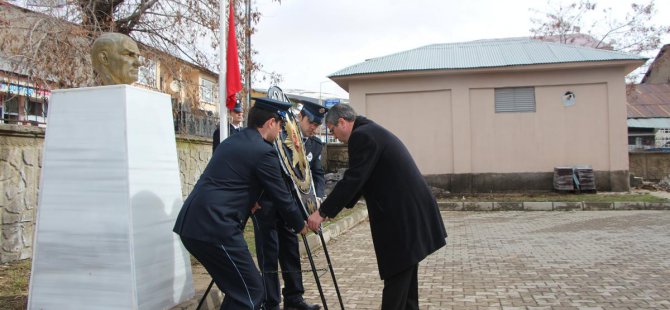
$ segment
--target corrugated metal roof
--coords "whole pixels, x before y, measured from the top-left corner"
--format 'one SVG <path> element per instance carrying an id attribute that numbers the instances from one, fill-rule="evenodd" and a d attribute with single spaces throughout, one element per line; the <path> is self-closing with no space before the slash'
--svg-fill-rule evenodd
<path id="1" fill-rule="evenodd" d="M 542 41 L 525 38 L 509 38 L 505 39 L 482 40 L 460 43 L 435 44 L 372 59 L 348 67 L 333 73 L 329 77 L 335 77 L 364 74 L 409 71 L 463 69 L 485 68 L 557 63 L 586 62 L 620 60 L 645 60 L 646 58 L 619 52 Z"/>
<path id="2" fill-rule="evenodd" d="M 628 118 L 643 118 L 666 117 L 670 117 L 670 84 L 646 84 L 642 84 L 632 85 L 627 91 L 627 106 Z"/>
<path id="3" fill-rule="evenodd" d="M 639 128 L 670 128 L 670 118 L 652 118 L 632 119 L 632 118 L 627 120 L 628 127 Z"/>

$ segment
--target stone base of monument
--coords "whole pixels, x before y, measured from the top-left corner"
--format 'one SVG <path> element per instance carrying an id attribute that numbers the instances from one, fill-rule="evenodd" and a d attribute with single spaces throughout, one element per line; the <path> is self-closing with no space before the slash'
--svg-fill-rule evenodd
<path id="1" fill-rule="evenodd" d="M 114 85 L 54 91 L 49 106 L 44 152 L 28 309 L 167 309 L 194 296 L 189 255 L 172 229 L 182 203 L 180 180 L 170 96 L 164 94 L 127 85 Z"/>

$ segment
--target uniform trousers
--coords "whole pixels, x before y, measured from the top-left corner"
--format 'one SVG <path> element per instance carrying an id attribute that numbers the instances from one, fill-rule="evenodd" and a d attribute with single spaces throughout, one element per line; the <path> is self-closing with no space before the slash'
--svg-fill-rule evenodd
<path id="1" fill-rule="evenodd" d="M 384 285 L 382 299 L 382 310 L 419 310 L 418 295 L 418 281 L 417 277 L 418 269 L 418 262 L 417 264 L 407 269 L 384 280 Z"/>
<path id="2" fill-rule="evenodd" d="M 242 230 L 224 242 L 217 244 L 181 237 L 182 242 L 187 250 L 203 265 L 225 296 L 220 309 L 225 310 L 260 309 L 264 294 L 261 276 L 254 263 L 243 236 Z"/>
<path id="3" fill-rule="evenodd" d="M 262 273 L 266 291 L 265 302 L 266 309 L 278 309 L 280 301 L 280 286 L 278 274 L 278 262 L 281 267 L 284 287 L 281 291 L 285 301 L 296 303 L 302 300 L 304 289 L 302 281 L 301 264 L 299 250 L 298 236 L 288 228 L 279 215 L 271 213 L 271 208 L 266 208 L 265 210 L 261 209 L 254 215 L 255 221 L 256 251 L 259 264 Z"/>

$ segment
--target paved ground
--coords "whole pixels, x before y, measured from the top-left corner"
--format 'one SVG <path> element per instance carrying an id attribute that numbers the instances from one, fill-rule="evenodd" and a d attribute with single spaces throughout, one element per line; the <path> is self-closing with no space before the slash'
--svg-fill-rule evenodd
<path id="1" fill-rule="evenodd" d="M 670 212 L 666 211 L 492 212 L 458 212 L 442 212 L 449 235 L 448 245 L 421 262 L 419 272 L 420 300 L 421 309 L 670 309 Z M 328 245 L 346 309 L 379 309 L 382 285 L 378 275 L 368 224 L 364 222 Z M 329 274 L 324 273 L 321 277 L 330 309 L 340 309 Z M 320 301 L 312 275 L 305 274 L 306 298 L 313 302 Z M 324 255 L 319 254 L 316 259 L 321 268 L 326 266 Z"/>

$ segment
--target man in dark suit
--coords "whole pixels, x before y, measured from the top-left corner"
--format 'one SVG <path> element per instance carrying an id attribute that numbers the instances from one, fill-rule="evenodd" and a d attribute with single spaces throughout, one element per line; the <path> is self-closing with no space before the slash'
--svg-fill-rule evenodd
<path id="1" fill-rule="evenodd" d="M 252 259 L 243 235 L 243 226 L 250 215 L 257 206 L 257 201 L 263 192 L 271 199 L 288 226 L 296 232 L 306 233 L 307 229 L 302 214 L 292 197 L 282 176 L 277 153 L 272 144 L 281 129 L 281 113 L 288 113 L 289 105 L 269 98 L 258 98 L 249 115 L 249 127 L 223 141 L 215 152 L 193 190 L 185 201 L 176 221 L 174 232 L 179 234 L 186 249 L 206 268 L 221 291 L 226 295 L 220 309 L 260 309 L 264 293 L 262 278 Z"/>
<path id="2" fill-rule="evenodd" d="M 447 234 L 435 198 L 407 149 L 395 135 L 365 117 L 357 116 L 353 108 L 345 104 L 339 104 L 332 107 L 326 117 L 326 125 L 338 140 L 348 144 L 349 168 L 317 211 L 309 216 L 308 223 L 311 229 L 316 230 L 325 219 L 334 217 L 345 207 L 352 208 L 362 195 L 366 200 L 373 241 L 380 275 L 384 282 L 382 301 L 382 309 L 419 309 L 418 300 L 418 263 L 427 256 L 445 245 Z"/>
<path id="3" fill-rule="evenodd" d="M 260 204 L 261 209 L 254 215 L 257 223 L 255 227 L 256 241 L 257 256 L 264 276 L 267 294 L 265 304 L 267 310 L 274 310 L 279 309 L 280 297 L 280 288 L 277 270 L 278 262 L 281 267 L 284 287 L 281 291 L 284 298 L 284 310 L 315 310 L 320 309 L 320 305 L 307 303 L 303 297 L 304 291 L 298 241 L 297 235 L 291 232 L 282 218 L 273 208 L 272 202 L 262 200 Z M 322 123 L 327 109 L 317 104 L 305 102 L 300 113 L 299 125 L 304 138 L 305 150 L 315 187 L 316 194 L 319 199 L 324 196 L 325 178 L 320 159 L 323 145 L 320 139 L 314 136 L 315 132 Z"/>
<path id="4" fill-rule="evenodd" d="M 230 136 L 241 131 L 243 129 L 242 124 L 244 118 L 244 114 L 241 102 L 238 98 L 233 109 L 229 111 L 228 135 Z M 212 149 L 213 154 L 220 141 L 220 129 L 218 125 L 213 134 Z"/>

